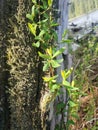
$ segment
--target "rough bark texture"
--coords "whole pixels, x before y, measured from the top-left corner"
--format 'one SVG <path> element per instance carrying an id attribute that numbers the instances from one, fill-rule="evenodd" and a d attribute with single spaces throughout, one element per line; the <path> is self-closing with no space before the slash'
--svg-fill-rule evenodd
<path id="1" fill-rule="evenodd" d="M 5 130 L 9 128 L 9 103 L 7 102 L 8 94 L 7 95 L 6 91 L 8 84 L 8 76 L 9 74 L 7 70 L 8 67 L 6 63 L 6 51 L 7 47 L 6 43 L 7 37 L 7 33 L 6 33 L 8 29 L 6 26 L 6 21 L 8 18 L 9 17 L 4 17 L 8 15 L 7 11 L 8 11 L 6 7 L 7 3 L 6 5 L 6 1 L 2 0 L 0 0 L 0 130 Z"/>
<path id="2" fill-rule="evenodd" d="M 0 30 L 0 98 L 4 101 L 0 101 L 1 105 L 0 106 L 0 130 L 41 130 L 41 120 L 39 106 L 40 93 L 42 86 L 42 64 L 38 57 L 37 50 L 31 47 L 32 39 L 28 36 L 30 36 L 29 32 L 27 28 L 26 13 L 29 12 L 29 7 L 31 10 L 31 0 L 5 0 L 1 0 L 0 3 L 0 23 L 2 24 Z M 10 109 L 10 119 L 9 116 L 9 107 Z M 8 70 L 7 72 L 4 70 Z"/>

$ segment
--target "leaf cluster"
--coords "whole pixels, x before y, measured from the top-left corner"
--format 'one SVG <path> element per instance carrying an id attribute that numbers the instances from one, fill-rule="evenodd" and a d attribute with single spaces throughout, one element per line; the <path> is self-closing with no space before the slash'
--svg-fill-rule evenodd
<path id="1" fill-rule="evenodd" d="M 43 63 L 44 63 L 43 67 L 43 71 L 47 73 L 48 71 L 49 75 L 44 77 L 43 78 L 44 82 L 48 84 L 49 93 L 55 95 L 55 97 L 60 94 L 60 88 L 63 87 L 67 90 L 70 97 L 71 97 L 71 93 L 72 94 L 79 89 L 74 87 L 73 82 L 72 83 L 68 82 L 68 78 L 71 74 L 73 70 L 73 68 L 72 68 L 68 70 L 61 70 L 61 73 L 59 74 L 55 74 L 55 69 L 56 69 L 61 66 L 61 64 L 63 61 L 63 59 L 59 59 L 58 61 L 57 57 L 62 54 L 65 50 L 65 47 L 62 47 L 62 48 L 58 50 L 56 46 L 57 39 L 57 35 L 55 30 L 54 29 L 55 26 L 58 26 L 58 24 L 53 21 L 55 21 L 53 16 L 52 13 L 52 2 L 54 1 L 50 0 L 46 1 L 47 0 L 40 0 L 40 2 L 39 4 L 36 0 L 32 0 L 33 4 L 32 8 L 31 13 L 26 15 L 30 22 L 28 22 L 28 27 L 33 37 L 33 41 L 32 46 L 38 48 L 43 51 L 38 51 L 39 56 L 43 59 Z M 65 106 L 67 105 L 62 103 L 57 106 L 57 111 L 61 112 L 62 113 L 61 109 L 65 110 Z M 64 38 L 66 34 L 66 31 L 65 31 L 62 37 L 62 39 L 61 43 L 67 42 L 68 44 L 72 41 L 68 40 L 65 40 Z M 71 107 L 75 106 L 75 104 L 72 100 L 68 100 L 70 101 L 68 102 L 70 106 Z M 62 81 L 58 83 L 57 80 L 58 76 L 62 77 Z M 66 111 L 63 111 L 63 115 L 65 112 Z M 52 97 L 54 96 L 50 96 L 48 97 Z M 44 100 L 43 98 L 43 100 L 42 103 Z M 51 101 L 50 99 L 49 101 Z"/>

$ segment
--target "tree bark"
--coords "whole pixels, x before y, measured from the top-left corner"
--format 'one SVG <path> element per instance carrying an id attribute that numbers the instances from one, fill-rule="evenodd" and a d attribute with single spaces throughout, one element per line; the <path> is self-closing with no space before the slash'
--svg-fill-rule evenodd
<path id="1" fill-rule="evenodd" d="M 1 92 L 0 93 L 0 98 L 4 100 L 2 102 L 1 100 L 0 111 L 0 129 L 3 130 L 42 130 L 41 121 L 41 113 L 39 108 L 39 104 L 41 96 L 41 91 L 43 94 L 43 83 L 42 78 L 41 78 L 43 74 L 42 69 L 42 62 L 38 55 L 37 51 L 39 50 L 32 48 L 31 43 L 32 43 L 32 39 L 27 28 L 27 21 L 25 17 L 26 13 L 29 12 L 29 8 L 30 8 L 30 10 L 32 5 L 31 0 L 1 0 L 0 3 L 0 20 L 1 25 L 0 32 L 0 37 L 1 41 L 0 48 L 0 88 Z M 61 0 L 63 1 L 58 0 L 54 0 L 54 5 L 52 6 L 56 6 L 57 12 L 57 17 L 56 19 L 59 24 L 58 29 L 57 27 L 58 41 L 58 49 L 62 48 L 61 42 L 62 38 L 62 34 L 63 34 L 67 27 L 68 21 L 68 6 L 67 4 L 68 0 Z M 67 95 L 66 91 L 63 87 L 62 90 L 65 93 L 57 98 L 55 102 L 50 105 L 49 125 L 47 121 L 46 124 L 48 127 L 47 126 L 46 130 L 54 130 L 56 125 L 61 122 L 62 118 L 62 115 L 56 115 L 56 109 L 55 105 L 58 103 L 58 99 L 66 104 L 67 100 Z M 61 69 L 68 68 L 72 65 L 69 62 L 69 56 L 68 49 L 65 50 L 64 54 L 63 54 L 58 57 L 58 59 L 64 58 L 64 62 L 62 63 L 61 68 L 57 70 L 57 73 L 60 73 Z M 65 112 L 66 116 L 64 119 L 65 124 L 67 120 L 67 113 L 66 114 Z M 59 82 L 61 81 L 61 77 L 59 77 Z M 10 112 L 9 110 L 10 107 Z M 66 47 L 67 48 L 67 44 Z"/>
<path id="2" fill-rule="evenodd" d="M 41 91 L 43 87 L 43 82 L 41 78 L 43 73 L 42 72 L 42 64 L 41 60 L 38 55 L 38 50 L 33 48 L 32 47 L 32 38 L 28 30 L 26 17 L 26 13 L 30 12 L 29 8 L 31 9 L 32 5 L 32 1 L 30 0 L 5 0 L 1 0 L 0 3 L 0 18 L 2 24 L 0 30 L 0 39 L 1 37 L 0 46 L 0 95 L 0 99 L 2 99 L 3 100 L 0 106 L 0 126 L 1 130 L 40 130 L 42 129 L 41 124 L 41 116 L 39 106 L 40 99 L 41 95 Z M 10 109 L 10 114 L 9 111 L 9 107 Z"/>
<path id="3" fill-rule="evenodd" d="M 58 49 L 59 49 L 65 46 L 66 48 L 63 54 L 58 57 L 58 59 L 62 59 L 64 60 L 62 64 L 61 63 L 61 68 L 60 66 L 58 70 L 57 68 L 57 74 L 60 74 L 61 72 L 61 70 L 68 69 L 72 67 L 72 57 L 69 53 L 68 49 L 68 45 L 66 44 L 61 44 L 62 38 L 62 36 L 67 29 L 68 23 L 68 2 L 70 1 L 66 0 L 60 0 L 56 1 L 54 0 L 54 9 L 55 7 L 58 11 L 57 15 L 54 16 L 56 16 L 55 20 L 56 18 L 57 23 L 59 23 L 59 27 L 58 25 L 56 32 L 57 30 L 58 38 Z M 68 118 L 68 112 L 67 112 L 62 115 L 63 114 L 56 115 L 56 108 L 55 106 L 60 102 L 64 102 L 66 105 L 68 101 L 68 95 L 66 90 L 64 89 L 66 88 L 62 88 L 61 91 L 64 93 L 58 97 L 57 98 L 52 105 L 55 107 L 50 107 L 53 109 L 49 111 L 53 111 L 52 113 L 53 113 L 51 121 L 50 130 L 54 130 L 57 124 L 59 124 L 60 126 L 61 122 L 65 123 L 65 130 L 66 128 L 67 130 L 66 125 Z M 61 82 L 62 80 L 61 76 L 58 77 L 58 82 Z M 71 80 L 71 75 L 68 80 L 70 83 L 72 79 Z M 65 109 L 68 110 L 68 104 Z M 65 40 L 67 37 L 68 36 L 65 36 Z M 51 114 L 51 112 L 49 113 Z"/>

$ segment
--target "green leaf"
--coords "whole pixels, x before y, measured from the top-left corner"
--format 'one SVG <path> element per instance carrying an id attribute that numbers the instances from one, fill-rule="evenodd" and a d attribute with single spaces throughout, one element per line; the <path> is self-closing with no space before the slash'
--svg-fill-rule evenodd
<path id="1" fill-rule="evenodd" d="M 31 32 L 34 36 L 36 36 L 36 32 L 37 24 L 32 23 L 34 24 L 28 23 L 28 26 Z"/>
<path id="2" fill-rule="evenodd" d="M 70 86 L 70 83 L 67 81 L 63 80 L 63 85 L 66 86 Z"/>
<path id="3" fill-rule="evenodd" d="M 58 39 L 57 33 L 54 31 L 53 34 L 54 39 L 57 41 Z"/>
<path id="4" fill-rule="evenodd" d="M 48 0 L 48 4 L 50 8 L 52 5 L 53 0 Z"/>
<path id="5" fill-rule="evenodd" d="M 69 103 L 70 107 L 75 107 L 76 106 L 76 102 L 75 104 L 74 102 L 70 100 Z"/>
<path id="6" fill-rule="evenodd" d="M 59 26 L 59 24 L 57 23 L 52 23 L 50 26 L 52 27 Z"/>
<path id="7" fill-rule="evenodd" d="M 56 84 L 55 84 L 51 86 L 51 92 L 55 92 L 56 90 L 60 89 L 60 85 Z"/>
<path id="8" fill-rule="evenodd" d="M 43 78 L 45 82 L 49 82 L 56 79 L 58 76 L 59 75 L 56 75 L 52 77 L 43 77 Z"/>
<path id="9" fill-rule="evenodd" d="M 52 59 L 52 48 L 50 46 L 50 48 L 45 51 L 49 54 L 49 55 Z"/>
<path id="10" fill-rule="evenodd" d="M 65 48 L 64 46 L 63 48 L 62 48 L 55 52 L 55 54 L 53 55 L 53 59 L 54 58 L 64 52 Z"/>
<path id="11" fill-rule="evenodd" d="M 43 71 L 47 71 L 49 67 L 49 63 L 45 63 L 43 67 Z"/>
<path id="12" fill-rule="evenodd" d="M 63 83 L 64 87 L 72 92 L 73 91 L 79 90 L 79 88 L 74 87 L 69 84 L 71 83 L 65 80 L 63 80 L 62 85 Z M 74 91 L 74 93 L 75 93 L 75 92 Z"/>
<path id="13" fill-rule="evenodd" d="M 74 113 L 72 113 L 71 116 L 77 119 L 79 119 L 79 117 L 76 112 Z"/>
<path id="14" fill-rule="evenodd" d="M 68 32 L 68 30 L 65 30 L 62 36 L 62 38 L 65 38 Z"/>
<path id="15" fill-rule="evenodd" d="M 38 52 L 39 56 L 47 60 L 48 59 L 50 59 L 49 55 L 43 54 L 40 52 Z"/>
<path id="16" fill-rule="evenodd" d="M 62 41 L 60 42 L 64 43 L 68 43 L 68 44 L 72 43 L 72 40 L 66 39 L 62 39 Z"/>
<path id="17" fill-rule="evenodd" d="M 73 86 L 71 86 L 71 91 L 75 91 L 80 89 Z"/>
<path id="18" fill-rule="evenodd" d="M 60 64 L 55 60 L 51 60 L 51 64 L 53 68 L 56 68 L 60 66 Z"/>
<path id="19" fill-rule="evenodd" d="M 38 22 L 38 24 L 42 24 L 47 22 L 48 21 L 48 17 L 47 19 L 42 20 Z"/>
<path id="20" fill-rule="evenodd" d="M 55 60 L 59 63 L 62 63 L 63 61 L 63 59 Z"/>
<path id="21" fill-rule="evenodd" d="M 39 48 L 40 46 L 40 42 L 39 41 L 37 42 L 32 44 L 32 46 Z"/>
<path id="22" fill-rule="evenodd" d="M 64 80 L 65 80 L 69 77 L 73 70 L 73 68 L 69 68 L 71 69 L 67 71 L 67 72 L 63 70 L 61 70 L 61 75 L 63 79 Z"/>
<path id="23" fill-rule="evenodd" d="M 35 12 L 35 5 L 33 5 L 32 8 L 32 17 L 34 20 Z"/>
<path id="24" fill-rule="evenodd" d="M 27 18 L 32 21 L 33 19 L 31 14 L 26 14 L 26 18 Z"/>
<path id="25" fill-rule="evenodd" d="M 32 0 L 32 1 L 35 5 L 37 3 L 36 0 Z"/>
<path id="26" fill-rule="evenodd" d="M 38 37 L 40 37 L 41 38 L 45 33 L 44 29 L 43 31 L 42 29 L 41 32 L 40 32 Z"/>
<path id="27" fill-rule="evenodd" d="M 46 10 L 47 10 L 48 7 L 47 2 L 48 1 L 43 1 L 43 9 Z"/>
<path id="28" fill-rule="evenodd" d="M 45 31 L 43 29 L 39 34 L 39 35 L 35 37 L 35 40 L 43 41 L 43 36 L 45 33 Z"/>
<path id="29" fill-rule="evenodd" d="M 69 125 L 67 126 L 71 125 L 75 125 L 75 124 L 73 120 L 68 120 L 67 124 Z"/>

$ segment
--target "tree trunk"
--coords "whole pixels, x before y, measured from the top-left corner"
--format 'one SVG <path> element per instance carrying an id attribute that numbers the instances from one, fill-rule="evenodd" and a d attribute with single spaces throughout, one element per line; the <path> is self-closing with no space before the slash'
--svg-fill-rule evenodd
<path id="1" fill-rule="evenodd" d="M 65 52 L 57 58 L 59 59 L 63 59 L 64 60 L 62 64 L 61 63 L 61 68 L 60 66 L 58 70 L 57 68 L 57 74 L 60 74 L 62 69 L 63 71 L 65 68 L 68 69 L 72 67 L 72 57 L 69 53 L 68 49 L 68 45 L 66 44 L 61 44 L 62 38 L 62 36 L 67 29 L 68 23 L 68 2 L 70 1 L 66 0 L 60 0 L 56 1 L 54 0 L 54 9 L 55 7 L 58 11 L 57 15 L 54 16 L 56 16 L 55 20 L 56 18 L 57 23 L 59 23 L 59 25 L 56 31 L 57 31 L 58 37 L 58 49 L 62 48 L 62 47 L 66 46 Z M 66 113 L 62 115 L 63 114 L 56 115 L 56 108 L 55 106 L 60 102 L 64 102 L 66 105 L 68 101 L 68 95 L 66 90 L 64 89 L 66 88 L 62 88 L 61 91 L 64 93 L 58 97 L 57 98 L 54 103 L 55 104 L 51 104 L 55 107 L 50 107 L 53 109 L 49 111 L 54 111 L 49 113 L 51 114 L 50 115 L 52 114 L 50 113 L 54 114 L 52 116 L 50 130 L 54 130 L 57 125 L 58 124 L 59 124 L 59 128 L 60 128 L 60 124 L 62 124 L 62 122 L 65 123 L 64 129 L 66 130 L 67 129 L 66 125 L 68 118 L 68 112 L 66 112 Z M 61 82 L 62 80 L 61 76 L 58 77 L 58 82 Z M 71 75 L 68 80 L 70 83 L 72 79 L 71 80 Z M 65 109 L 68 111 L 68 104 Z M 65 36 L 65 40 L 67 37 L 68 36 Z"/>
<path id="2" fill-rule="evenodd" d="M 27 12 L 29 12 L 29 8 L 31 9 L 32 4 L 32 0 L 0 0 L 0 21 L 1 25 L 0 30 L 0 40 L 1 38 L 0 45 L 0 99 L 0 130 L 40 130 L 42 129 L 41 122 L 41 118 L 42 118 L 40 113 L 39 104 L 41 96 L 41 92 L 43 91 L 43 83 L 42 78 L 41 78 L 43 74 L 42 71 L 42 62 L 38 55 L 38 50 L 31 47 L 32 40 L 27 27 L 27 22 L 25 17 Z M 57 28 L 58 40 L 58 49 L 62 47 L 60 43 L 63 34 L 67 27 L 68 21 L 68 1 L 66 0 L 61 0 L 63 1 L 58 0 L 54 0 L 55 5 L 52 5 L 58 10 L 57 17 L 56 19 L 59 24 L 59 27 Z M 49 121 L 49 125 L 47 121 L 46 124 L 48 127 L 47 126 L 46 130 L 54 130 L 56 125 L 61 122 L 62 118 L 62 115 L 56 115 L 55 110 L 55 106 L 58 102 L 59 97 L 60 101 L 67 102 L 67 95 L 66 91 L 63 87 L 62 90 L 64 94 L 58 97 L 54 103 L 52 103 L 50 110 Z M 64 58 L 64 61 L 61 67 L 56 73 L 60 73 L 61 69 L 68 68 L 71 66 L 69 62 L 69 56 L 67 48 L 63 55 L 61 55 L 57 58 Z M 65 124 L 67 120 L 67 113 L 66 114 L 65 112 L 66 116 L 64 119 Z M 61 81 L 61 77 L 59 77 L 59 82 Z"/>
<path id="3" fill-rule="evenodd" d="M 2 24 L 0 30 L 0 37 L 1 39 L 0 48 L 0 98 L 3 100 L 1 105 L 0 106 L 0 125 L 1 129 L 0 130 L 41 130 L 41 121 L 39 105 L 39 101 L 41 96 L 40 91 L 41 91 L 43 82 L 41 78 L 43 73 L 42 72 L 42 63 L 38 56 L 37 49 L 32 48 L 32 39 L 29 33 L 27 25 L 26 14 L 30 11 L 29 8 L 31 9 L 32 4 L 32 0 L 13 0 L 1 0 L 0 3 L 0 19 Z M 9 116 L 9 107 L 10 109 L 10 119 Z M 4 70 L 8 70 L 7 72 Z M 9 75 L 7 74 L 9 71 Z"/>
<path id="4" fill-rule="evenodd" d="M 7 41 L 6 43 L 7 40 L 7 33 L 6 33 L 8 29 L 6 26 L 7 22 L 6 24 L 6 20 L 8 20 L 8 17 L 5 17 L 8 15 L 7 12 L 8 11 L 6 7 L 7 3 L 6 5 L 6 0 L 4 1 L 5 0 L 0 0 L 0 130 L 5 130 L 9 128 L 9 104 L 7 100 L 8 96 L 8 93 L 6 93 L 8 84 L 8 78 L 9 74 L 7 70 L 8 68 L 8 66 L 6 62 L 7 59 L 6 58 Z"/>

